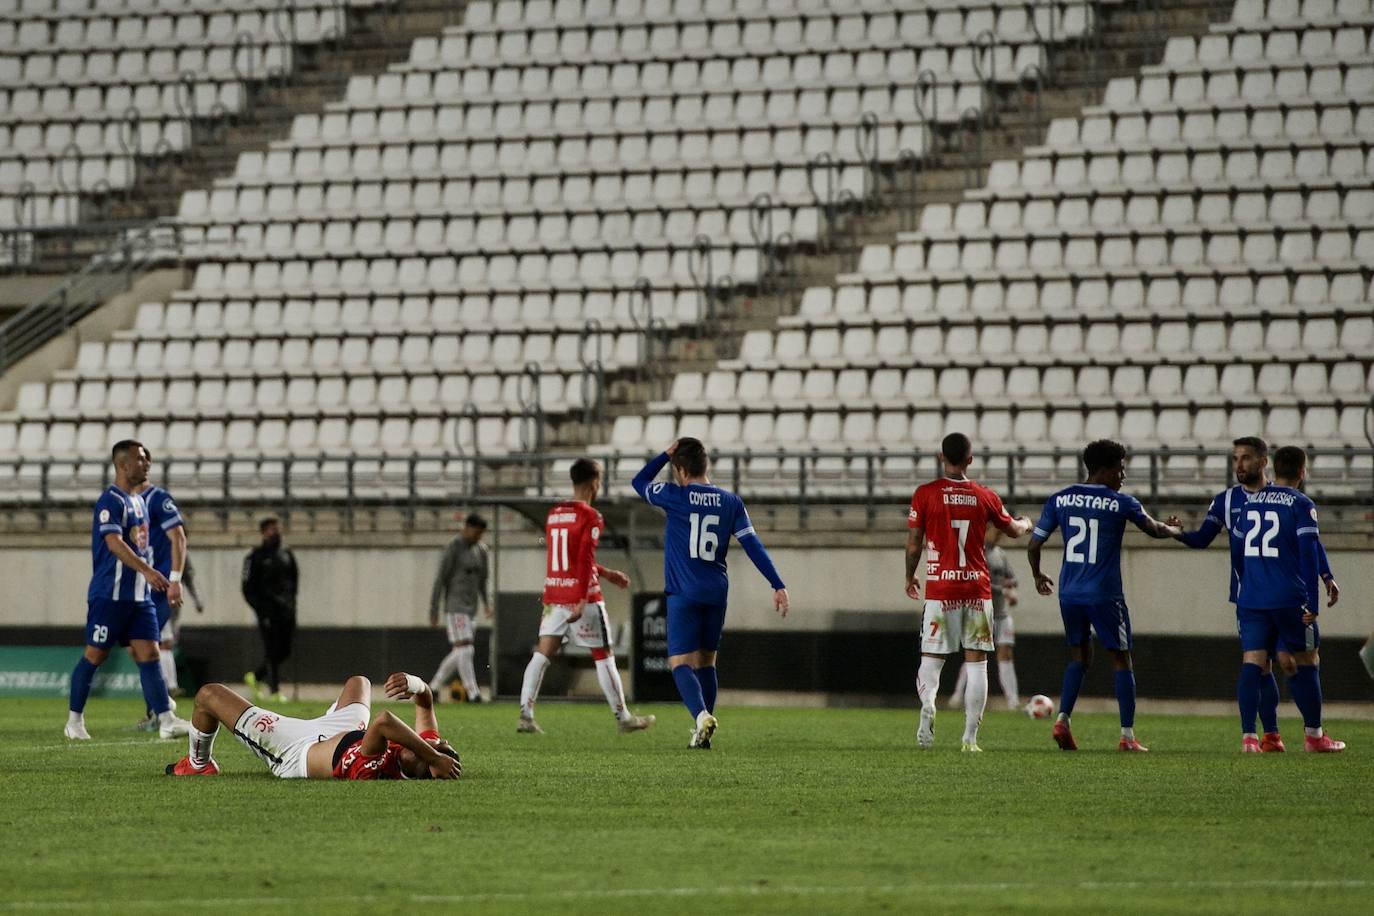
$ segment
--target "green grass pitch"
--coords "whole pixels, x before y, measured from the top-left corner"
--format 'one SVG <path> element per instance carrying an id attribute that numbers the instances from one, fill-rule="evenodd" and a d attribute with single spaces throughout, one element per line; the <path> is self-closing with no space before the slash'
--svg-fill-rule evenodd
<path id="1" fill-rule="evenodd" d="M 221 730 L 215 750 L 223 778 L 172 780 L 161 772 L 186 746 L 125 730 L 140 710 L 133 701 L 93 700 L 87 712 L 93 743 L 71 747 L 62 740 L 63 701 L 2 700 L 0 724 L 0 911 L 337 913 L 557 913 L 1142 912 L 1238 912 L 1244 909 L 1371 912 L 1374 902 L 1374 722 L 1332 722 L 1331 731 L 1352 747 L 1344 755 L 1241 755 L 1232 718 L 1151 716 L 1145 699 L 1137 730 L 1150 755 L 1118 755 L 1114 717 L 1079 715 L 1074 728 L 1083 751 L 1058 752 L 1047 723 L 1004 712 L 988 713 L 979 756 L 958 753 L 961 713 L 941 712 L 935 750 L 916 749 L 914 711 L 724 708 L 713 752 L 688 751 L 688 715 L 679 707 L 641 707 L 660 717 L 652 732 L 621 737 L 603 706 L 545 703 L 540 710 L 544 736 L 516 735 L 514 705 L 440 707 L 440 725 L 461 751 L 466 775 L 457 783 L 280 782 Z M 287 704 L 287 714 L 316 715 L 321 704 Z M 1288 718 L 1289 746 L 1300 745 L 1300 729 Z"/>

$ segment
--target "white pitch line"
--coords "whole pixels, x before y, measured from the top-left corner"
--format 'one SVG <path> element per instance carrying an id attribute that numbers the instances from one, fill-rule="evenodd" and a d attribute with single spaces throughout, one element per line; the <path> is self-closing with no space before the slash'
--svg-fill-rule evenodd
<path id="1" fill-rule="evenodd" d="M 166 744 L 172 744 L 183 739 L 163 739 L 150 737 L 115 740 L 94 740 L 84 741 L 67 739 L 64 743 L 26 747 L 25 749 L 41 751 L 81 748 L 89 748 L 134 745 L 141 745 L 160 746 Z"/>
<path id="2" fill-rule="evenodd" d="M 295 906 L 305 903 L 394 903 L 404 901 L 420 904 L 448 904 L 513 903 L 543 900 L 557 901 L 670 897 L 726 897 L 894 895 L 967 892 L 986 893 L 1068 888 L 1089 891 L 1131 889 L 1174 888 L 1192 890 L 1348 890 L 1374 887 L 1374 879 L 1286 879 L 1177 881 L 1162 879 L 1133 881 L 933 883 L 902 885 L 813 885 L 761 884 L 696 887 L 635 888 L 454 894 L 338 895 L 295 898 L 279 897 L 207 897 L 134 900 L 122 897 L 118 903 L 140 908 L 239 908 L 273 906 Z M 56 901 L 29 900 L 0 901 L 0 909 L 15 911 L 77 911 L 107 909 L 108 900 Z"/>

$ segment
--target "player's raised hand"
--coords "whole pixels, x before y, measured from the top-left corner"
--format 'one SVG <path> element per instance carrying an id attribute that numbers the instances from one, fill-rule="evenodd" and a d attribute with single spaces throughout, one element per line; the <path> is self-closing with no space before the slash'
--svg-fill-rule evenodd
<path id="1" fill-rule="evenodd" d="M 905 590 L 906 595 L 913 600 L 920 600 L 920 585 L 919 581 L 915 579 L 911 579 L 906 583 Z"/>
<path id="2" fill-rule="evenodd" d="M 607 568 L 602 574 L 602 578 L 607 582 L 619 588 L 625 589 L 629 587 L 630 583 L 630 578 L 625 572 L 618 570 Z"/>
<path id="3" fill-rule="evenodd" d="M 790 597 L 786 588 L 775 590 L 774 597 L 774 605 L 775 609 L 783 618 L 787 617 L 790 607 Z"/>
<path id="4" fill-rule="evenodd" d="M 680 440 L 675 439 L 666 447 L 665 452 L 671 459 L 673 457 L 678 447 Z"/>
<path id="5" fill-rule="evenodd" d="M 575 622 L 581 619 L 584 613 L 586 605 L 585 598 L 572 606 L 568 619 L 569 623 Z"/>
<path id="6" fill-rule="evenodd" d="M 1043 596 L 1048 596 L 1053 594 L 1054 588 L 1053 582 L 1047 574 L 1039 573 L 1034 576 L 1037 593 Z"/>
<path id="7" fill-rule="evenodd" d="M 1334 607 L 1338 602 L 1340 595 L 1340 588 L 1334 577 L 1329 577 L 1324 580 L 1324 585 L 1328 599 L 1327 608 Z"/>
<path id="8" fill-rule="evenodd" d="M 404 672 L 396 672 L 389 675 L 384 685 L 384 692 L 389 699 L 398 700 L 404 700 L 429 691 L 429 687 L 419 678 Z"/>

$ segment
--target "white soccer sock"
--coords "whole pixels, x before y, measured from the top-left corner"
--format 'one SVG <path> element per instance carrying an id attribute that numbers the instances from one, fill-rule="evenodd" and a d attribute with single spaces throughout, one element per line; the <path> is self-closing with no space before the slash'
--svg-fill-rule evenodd
<path id="1" fill-rule="evenodd" d="M 1134 735 L 1133 727 L 1122 726 L 1121 729 L 1121 737 L 1124 739 L 1134 740 L 1135 736 Z"/>
<path id="2" fill-rule="evenodd" d="M 1018 682 L 1013 659 L 998 660 L 999 680 L 1009 709 L 1016 710 L 1020 704 Z"/>
<path id="3" fill-rule="evenodd" d="M 442 688 L 450 682 L 459 671 L 458 653 L 459 649 L 455 646 L 442 660 L 430 684 L 432 691 L 437 695 L 441 692 Z"/>
<path id="4" fill-rule="evenodd" d="M 475 671 L 475 648 L 471 644 L 455 648 L 451 654 L 456 656 L 456 665 L 466 692 L 469 697 L 479 696 L 479 687 Z"/>
<path id="5" fill-rule="evenodd" d="M 626 721 L 632 717 L 625 700 L 622 682 L 613 655 L 603 659 L 596 660 L 595 665 L 598 680 L 605 696 L 612 710 L 618 721 Z"/>
<path id="6" fill-rule="evenodd" d="M 69 711 L 69 715 L 68 724 L 73 726 L 84 725 L 84 712 Z"/>
<path id="7" fill-rule="evenodd" d="M 930 712 L 935 711 L 940 675 L 946 660 L 942 657 L 922 656 L 918 676 L 917 685 L 918 693 L 923 709 Z"/>
<path id="8" fill-rule="evenodd" d="M 988 690 L 987 661 L 974 662 L 964 661 L 964 667 L 968 672 L 968 683 L 965 700 L 965 727 L 963 742 L 976 743 L 978 731 L 985 708 Z"/>
<path id="9" fill-rule="evenodd" d="M 535 652 L 526 668 L 522 686 L 520 712 L 521 718 L 532 719 L 534 714 L 534 704 L 538 696 L 544 674 L 549 664 L 550 660 L 539 652 Z"/>
<path id="10" fill-rule="evenodd" d="M 208 733 L 199 731 L 193 724 L 189 730 L 189 746 L 188 755 L 192 766 L 198 769 L 203 769 L 210 761 L 215 737 L 218 731 L 218 727 Z"/>
<path id="11" fill-rule="evenodd" d="M 963 705 L 968 675 L 966 667 L 961 665 L 956 679 L 956 683 L 950 697 L 950 706 L 956 708 Z"/>
<path id="12" fill-rule="evenodd" d="M 171 650 L 163 650 L 160 655 L 159 661 L 166 685 L 169 691 L 170 698 L 170 692 L 178 687 L 175 659 L 172 654 Z"/>

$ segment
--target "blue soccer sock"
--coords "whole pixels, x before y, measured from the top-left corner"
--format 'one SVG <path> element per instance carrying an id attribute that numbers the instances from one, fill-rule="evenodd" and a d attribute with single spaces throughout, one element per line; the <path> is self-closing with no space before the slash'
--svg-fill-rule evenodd
<path id="1" fill-rule="evenodd" d="M 1259 680 L 1259 701 L 1258 714 L 1265 733 L 1275 733 L 1279 732 L 1278 717 L 1279 692 L 1277 679 L 1272 670 L 1267 674 L 1261 674 Z"/>
<path id="2" fill-rule="evenodd" d="M 676 685 L 684 703 L 694 719 L 706 708 L 702 686 L 695 671 L 690 665 L 682 664 L 673 668 L 672 672 Z"/>
<path id="3" fill-rule="evenodd" d="M 170 709 L 170 703 L 166 683 L 162 672 L 160 662 L 156 659 L 138 663 L 142 690 L 146 705 L 156 714 L 160 715 Z"/>
<path id="4" fill-rule="evenodd" d="M 69 710 L 74 713 L 82 713 L 89 697 L 93 679 L 98 668 L 83 655 L 79 660 L 72 672 L 69 693 Z"/>
<path id="5" fill-rule="evenodd" d="M 1133 671 L 1128 669 L 1115 671 L 1115 690 L 1119 708 L 1120 724 L 1123 729 L 1129 729 L 1133 727 L 1136 704 L 1136 684 Z"/>
<path id="6" fill-rule="evenodd" d="M 697 679 L 700 684 L 705 708 L 709 713 L 714 713 L 718 690 L 718 679 L 716 667 L 711 666 L 693 669 Z"/>
<path id="7" fill-rule="evenodd" d="M 1064 675 L 1061 693 L 1060 712 L 1062 716 L 1071 716 L 1074 707 L 1087 669 L 1081 661 L 1070 661 L 1067 666 Z"/>
<path id="8" fill-rule="evenodd" d="M 1305 728 L 1320 730 L 1322 722 L 1322 697 L 1317 666 L 1298 666 L 1296 673 L 1288 679 L 1291 694 L 1302 716 Z"/>
<path id="9" fill-rule="evenodd" d="M 1261 693 L 1263 677 L 1261 667 L 1253 663 L 1243 663 L 1241 668 L 1237 686 L 1237 698 L 1240 715 L 1240 722 L 1243 735 L 1255 734 L 1257 711 L 1261 703 Z M 1266 723 L 1266 731 L 1270 730 Z"/>

